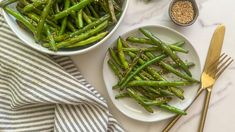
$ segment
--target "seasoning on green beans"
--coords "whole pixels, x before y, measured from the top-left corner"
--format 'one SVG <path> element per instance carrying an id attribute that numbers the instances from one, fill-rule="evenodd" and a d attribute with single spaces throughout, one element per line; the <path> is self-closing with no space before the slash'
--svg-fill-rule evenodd
<path id="1" fill-rule="evenodd" d="M 175 52 L 172 51 L 169 46 L 164 43 L 158 38 L 150 32 L 148 30 L 141 28 L 140 29 L 140 30 L 143 34 L 154 42 L 154 44 L 158 45 L 168 56 L 169 54 L 169 58 L 170 56 L 172 60 L 175 61 L 176 64 L 180 67 L 190 76 L 192 76 L 191 73 L 186 65 L 175 53 Z"/>
<path id="2" fill-rule="evenodd" d="M 186 112 L 175 107 L 170 105 L 170 101 L 176 97 L 182 100 L 185 100 L 184 93 L 184 87 L 189 86 L 195 83 L 198 83 L 197 79 L 189 75 L 190 71 L 189 70 L 195 65 L 193 62 L 189 62 L 181 60 L 177 55 L 177 53 L 184 53 L 184 55 L 187 55 L 189 51 L 182 46 L 186 43 L 183 41 L 179 41 L 172 44 L 168 44 L 164 42 L 159 39 L 152 33 L 142 28 L 141 31 L 147 38 L 142 38 L 134 36 L 130 36 L 126 38 L 126 40 L 120 37 L 117 39 L 116 46 L 108 49 L 110 57 L 108 64 L 110 68 L 118 78 L 117 83 L 113 86 L 113 90 L 117 90 L 120 92 L 114 98 L 120 100 L 125 98 L 132 99 L 138 104 L 142 106 L 147 112 L 154 113 L 154 107 L 173 113 L 182 115 L 186 115 Z M 173 73 L 174 78 L 166 75 L 169 73 Z M 184 66 L 181 66 L 183 62 Z M 186 69 L 187 67 L 188 71 Z"/>
<path id="3" fill-rule="evenodd" d="M 91 46 L 95 43 L 103 39 L 108 34 L 110 29 L 118 20 L 122 12 L 122 8 L 123 2 L 120 2 L 120 0 L 106 0 L 106 2 L 102 1 L 90 0 L 63 0 L 65 1 L 59 0 L 2 0 L 0 3 L 0 7 L 4 9 L 9 14 L 16 18 L 17 23 L 26 31 L 33 33 L 36 43 L 55 52 L 68 49 L 71 50 L 75 50 Z M 17 11 L 10 8 L 9 5 L 15 3 Z"/>

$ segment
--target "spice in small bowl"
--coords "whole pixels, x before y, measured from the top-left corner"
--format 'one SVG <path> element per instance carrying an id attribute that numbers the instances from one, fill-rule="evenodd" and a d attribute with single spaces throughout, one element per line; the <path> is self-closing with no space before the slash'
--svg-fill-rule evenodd
<path id="1" fill-rule="evenodd" d="M 171 5 L 169 9 L 169 14 L 173 22 L 177 24 L 177 25 L 184 26 L 188 26 L 194 23 L 198 15 L 198 9 L 196 3 L 194 3 L 195 1 L 192 2 L 192 0 L 191 1 L 189 0 L 174 0 Z"/>

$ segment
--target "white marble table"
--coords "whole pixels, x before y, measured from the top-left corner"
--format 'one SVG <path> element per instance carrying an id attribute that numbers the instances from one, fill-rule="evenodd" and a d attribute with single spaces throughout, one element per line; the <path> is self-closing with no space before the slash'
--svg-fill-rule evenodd
<path id="1" fill-rule="evenodd" d="M 110 111 L 128 132 L 160 132 L 169 120 L 153 123 L 146 123 L 133 120 L 125 116 L 116 109 L 109 98 L 102 78 L 102 64 L 105 53 L 110 44 L 117 36 L 137 26 L 149 24 L 161 24 L 172 28 L 187 36 L 191 41 L 199 54 L 202 64 L 204 63 L 212 33 L 217 23 L 224 23 L 227 28 L 223 51 L 235 58 L 235 1 L 233 0 L 197 0 L 200 10 L 200 14 L 199 18 L 194 25 L 184 28 L 174 25 L 170 20 L 167 13 L 170 0 L 153 0 L 147 4 L 141 0 L 130 0 L 130 5 L 123 22 L 116 32 L 109 41 L 105 43 L 101 46 L 85 54 L 81 55 L 73 56 L 73 58 L 82 73 L 89 82 L 94 85 L 99 92 L 105 97 L 108 102 Z M 205 132 L 235 132 L 235 125 L 233 125 L 235 120 L 235 85 L 234 81 L 235 67 L 234 63 L 220 78 L 215 86 L 215 90 L 213 94 L 208 116 L 206 121 Z M 187 116 L 181 119 L 173 129 L 174 132 L 197 132 L 198 122 L 199 122 L 202 103 L 202 96 L 192 107 L 189 111 Z"/>

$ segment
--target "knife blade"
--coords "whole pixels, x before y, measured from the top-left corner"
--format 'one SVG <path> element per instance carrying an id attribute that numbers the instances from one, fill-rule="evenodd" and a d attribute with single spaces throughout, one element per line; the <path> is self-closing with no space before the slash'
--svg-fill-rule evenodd
<path id="1" fill-rule="evenodd" d="M 214 68 L 218 68 L 218 64 L 213 64 L 218 62 L 221 52 L 224 39 L 225 31 L 225 26 L 223 25 L 218 25 L 216 29 L 211 40 L 211 43 L 208 52 L 204 68 L 204 71 L 206 71 L 210 69 L 212 67 L 209 65 L 213 65 L 217 66 Z M 206 96 L 204 100 L 204 104 L 200 121 L 200 123 L 199 127 L 198 132 L 203 132 L 205 124 L 208 111 L 210 99 L 211 98 L 212 90 L 214 83 L 209 87 L 204 87 L 206 90 Z M 215 77 L 216 73 L 217 72 L 214 72 L 210 73 L 210 76 Z M 204 90 L 202 88 L 198 90 L 198 95 L 200 95 L 200 91 Z M 207 77 L 207 80 L 209 83 L 208 79 Z"/>
<path id="2" fill-rule="evenodd" d="M 215 61 L 219 59 L 221 52 L 224 39 L 225 33 L 225 27 L 222 23 L 221 25 L 218 25 L 212 37 L 209 48 L 207 55 L 207 56 L 204 67 L 204 71 L 208 69 L 211 64 L 215 62 Z"/>

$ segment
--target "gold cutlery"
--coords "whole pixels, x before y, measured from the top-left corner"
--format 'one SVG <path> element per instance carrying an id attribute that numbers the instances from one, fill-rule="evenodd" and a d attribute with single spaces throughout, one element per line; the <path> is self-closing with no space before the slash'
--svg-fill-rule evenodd
<path id="1" fill-rule="evenodd" d="M 220 58 L 219 62 L 214 62 L 219 64 L 214 64 L 214 66 L 213 66 L 213 63 L 211 67 L 213 67 L 215 67 L 211 69 L 213 70 L 207 69 L 209 70 L 204 73 L 203 72 L 202 78 L 205 78 L 200 80 L 202 81 L 206 81 L 201 84 L 205 86 L 201 86 L 201 90 L 200 88 L 199 92 L 200 93 L 205 89 L 207 93 L 206 94 L 206 98 L 204 104 L 203 110 L 200 121 L 199 132 L 203 132 L 204 127 L 206 119 L 210 99 L 213 87 L 213 86 L 215 83 L 215 82 L 224 71 L 233 61 L 233 58 L 232 60 L 230 56 L 228 59 L 228 56 L 224 54 L 222 54 Z"/>
<path id="2" fill-rule="evenodd" d="M 208 52 L 204 68 L 203 72 L 201 76 L 201 86 L 198 91 L 196 96 L 192 103 L 186 110 L 192 105 L 199 96 L 205 89 L 207 92 L 204 107 L 200 125 L 199 130 L 201 132 L 203 131 L 205 121 L 209 104 L 212 88 L 214 84 L 217 79 L 227 67 L 231 64 L 233 60 L 230 58 L 227 59 L 228 56 L 223 54 L 223 55 L 220 56 L 223 42 L 224 38 L 225 30 L 225 26 L 223 25 L 219 25 L 216 29 L 213 35 L 210 46 Z M 181 117 L 181 115 L 177 115 L 164 129 L 163 132 L 168 132 Z M 227 60 L 224 62 L 222 61 Z"/>

